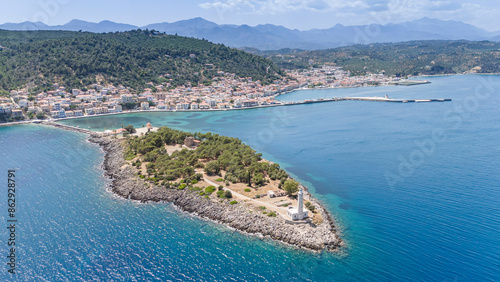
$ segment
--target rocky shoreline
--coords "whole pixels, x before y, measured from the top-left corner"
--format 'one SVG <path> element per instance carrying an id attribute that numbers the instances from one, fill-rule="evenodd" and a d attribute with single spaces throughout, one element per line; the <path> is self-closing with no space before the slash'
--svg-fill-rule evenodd
<path id="1" fill-rule="evenodd" d="M 150 188 L 145 186 L 143 181 L 136 176 L 135 168 L 126 164 L 123 155 L 124 148 L 120 140 L 91 135 L 89 141 L 99 145 L 105 152 L 103 167 L 105 173 L 111 180 L 111 191 L 124 198 L 144 202 L 171 202 L 181 210 L 228 226 L 245 233 L 258 234 L 301 248 L 314 251 L 328 250 L 329 251 L 336 251 L 344 244 L 339 236 L 332 219 L 326 210 L 308 195 L 309 200 L 315 204 L 318 212 L 322 214 L 324 221 L 317 226 L 310 224 L 287 224 L 281 217 L 269 217 L 250 211 L 242 205 L 232 205 L 227 201 L 218 202 L 206 199 L 193 192 L 187 190 L 167 189 L 163 187 L 154 186 Z"/>
<path id="2" fill-rule="evenodd" d="M 52 122 L 41 122 L 42 125 L 52 126 L 66 130 L 77 132 L 89 135 L 88 141 L 99 145 L 105 153 L 102 166 L 106 176 L 111 179 L 110 190 L 121 197 L 142 202 L 171 202 L 181 210 L 219 223 L 228 226 L 244 233 L 260 235 L 294 246 L 311 251 L 337 251 L 345 245 L 339 235 L 332 217 L 323 207 L 303 186 L 305 199 L 315 205 L 316 209 L 323 217 L 323 222 L 317 226 L 311 223 L 307 224 L 289 224 L 279 217 L 268 217 L 256 212 L 252 212 L 242 205 L 231 205 L 228 201 L 216 202 L 200 196 L 196 193 L 186 190 L 168 189 L 158 186 L 146 187 L 145 182 L 136 176 L 136 169 L 126 163 L 123 156 L 124 146 L 120 140 L 109 137 L 104 137 L 100 134 L 88 130 Z"/>

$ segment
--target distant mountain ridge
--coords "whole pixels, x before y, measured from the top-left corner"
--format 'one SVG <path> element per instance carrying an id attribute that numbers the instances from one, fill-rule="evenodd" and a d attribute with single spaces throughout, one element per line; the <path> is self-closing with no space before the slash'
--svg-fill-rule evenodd
<path id="1" fill-rule="evenodd" d="M 75 19 L 63 25 L 49 26 L 41 22 L 34 22 L 12 23 L 7 23 L 0 25 L 0 29 L 15 31 L 38 30 L 54 30 L 77 31 L 84 31 L 98 33 L 110 32 L 123 31 L 128 31 L 140 28 L 133 25 L 117 23 L 105 20 L 98 23 L 94 23 Z"/>
<path id="2" fill-rule="evenodd" d="M 246 25 L 220 25 L 201 18 L 188 19 L 171 23 L 156 23 L 141 27 L 127 24 L 104 21 L 94 23 L 78 20 L 73 20 L 64 25 L 50 26 L 40 22 L 8 23 L 0 25 L 0 29 L 11 30 L 55 30 L 84 31 L 97 33 L 123 31 L 138 29 L 152 29 L 169 34 L 174 34 L 202 39 L 206 39 L 215 43 L 221 43 L 233 47 L 249 47 L 264 50 L 273 50 L 285 48 L 313 50 L 331 48 L 356 44 L 365 44 L 387 42 L 398 42 L 414 40 L 487 40 L 500 41 L 500 32 L 490 32 L 472 25 L 461 22 L 426 18 L 402 23 L 382 25 L 376 24 L 353 26 L 346 26 L 339 24 L 327 29 L 313 29 L 303 31 L 270 24 L 258 25 L 254 27 Z"/>

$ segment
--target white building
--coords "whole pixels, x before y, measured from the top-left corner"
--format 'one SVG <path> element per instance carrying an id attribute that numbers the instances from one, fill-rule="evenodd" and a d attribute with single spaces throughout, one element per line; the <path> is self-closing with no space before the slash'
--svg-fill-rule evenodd
<path id="1" fill-rule="evenodd" d="M 64 109 L 61 109 L 57 112 L 59 113 L 58 117 L 60 118 L 64 118 L 66 117 L 66 113 Z"/>
<path id="2" fill-rule="evenodd" d="M 94 113 L 94 108 L 86 108 L 85 110 L 85 114 L 88 115 L 93 115 Z M 76 116 L 76 112 L 75 110 L 75 114 Z"/>
<path id="3" fill-rule="evenodd" d="M 304 210 L 303 199 L 303 192 L 301 188 L 298 193 L 298 203 L 297 208 L 290 206 L 287 211 L 288 216 L 293 220 L 300 220 L 304 219 L 308 217 L 308 211 Z"/>
<path id="4" fill-rule="evenodd" d="M 23 99 L 19 101 L 18 104 L 20 107 L 24 108 L 28 106 L 28 101 L 25 99 Z"/>
<path id="5" fill-rule="evenodd" d="M 59 103 L 54 103 L 52 107 L 52 110 L 55 111 L 60 111 L 61 109 L 61 104 Z"/>
<path id="6" fill-rule="evenodd" d="M 53 110 L 55 111 L 51 111 L 51 117 L 54 118 L 59 118 L 59 111 Z"/>
<path id="7" fill-rule="evenodd" d="M 123 103 L 129 103 L 133 102 L 133 95 L 128 94 L 124 94 L 120 96 L 121 99 Z"/>
<path id="8" fill-rule="evenodd" d="M 143 102 L 139 105 L 141 106 L 141 110 L 149 110 L 150 107 L 149 102 Z"/>

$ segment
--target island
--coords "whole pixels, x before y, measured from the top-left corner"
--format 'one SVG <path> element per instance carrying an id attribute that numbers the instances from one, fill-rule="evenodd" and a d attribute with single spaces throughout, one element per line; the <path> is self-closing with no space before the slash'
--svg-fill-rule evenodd
<path id="1" fill-rule="evenodd" d="M 263 159 L 262 155 L 238 139 L 210 133 L 190 133 L 165 127 L 153 128 L 150 124 L 137 130 L 131 126 L 124 127 L 123 137 L 93 132 L 57 123 L 45 122 L 45 124 L 69 130 L 90 134 L 89 141 L 100 145 L 105 153 L 103 167 L 106 175 L 111 179 L 110 190 L 121 197 L 142 202 L 167 202 L 172 203 L 181 210 L 202 218 L 214 221 L 248 234 L 255 234 L 269 238 L 310 251 L 338 251 L 344 245 L 331 215 L 308 191 L 305 187 L 293 179 L 277 164 Z"/>

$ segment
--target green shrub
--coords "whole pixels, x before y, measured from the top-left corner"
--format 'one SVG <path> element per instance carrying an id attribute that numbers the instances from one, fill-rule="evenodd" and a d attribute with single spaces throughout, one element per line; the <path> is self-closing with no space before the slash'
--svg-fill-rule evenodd
<path id="1" fill-rule="evenodd" d="M 264 206 L 259 206 L 259 209 L 264 210 L 267 208 Z"/>
<path id="2" fill-rule="evenodd" d="M 216 193 L 217 197 L 221 198 L 225 198 L 224 193 L 224 191 L 219 191 Z"/>
<path id="3" fill-rule="evenodd" d="M 227 190 L 226 190 L 224 194 L 225 198 L 232 198 L 232 194 L 231 191 Z"/>
<path id="4" fill-rule="evenodd" d="M 134 152 L 127 152 L 126 157 L 125 155 L 125 160 L 131 160 L 135 158 L 136 157 L 138 156 L 132 153 Z"/>
<path id="5" fill-rule="evenodd" d="M 191 183 L 193 184 L 197 184 L 198 182 L 198 180 L 194 179 L 196 180 L 192 180 Z"/>
<path id="6" fill-rule="evenodd" d="M 229 203 L 232 205 L 237 204 L 237 202 L 238 201 L 234 200 Z"/>
<path id="7" fill-rule="evenodd" d="M 131 125 L 128 125 L 123 128 L 128 131 L 126 132 L 130 134 L 132 133 L 136 133 L 136 132 L 135 128 Z M 125 135 L 125 133 L 122 134 Z"/>
<path id="8" fill-rule="evenodd" d="M 201 173 L 196 173 L 194 176 L 195 179 L 199 181 L 200 181 L 203 176 Z"/>
<path id="9" fill-rule="evenodd" d="M 219 191 L 222 191 L 223 190 L 223 186 L 221 185 L 219 185 L 218 188 Z"/>
<path id="10" fill-rule="evenodd" d="M 308 201 L 303 205 L 305 205 L 307 209 L 308 209 L 312 212 L 316 211 L 315 210 L 315 206 L 313 205 Z"/>
<path id="11" fill-rule="evenodd" d="M 214 181 L 218 182 L 222 182 L 225 180 L 221 178 L 218 178 Z"/>
<path id="12" fill-rule="evenodd" d="M 255 198 L 260 198 L 261 196 L 260 195 L 256 195 Z"/>
<path id="13" fill-rule="evenodd" d="M 274 211 L 273 212 L 269 212 L 268 215 L 270 217 L 276 217 L 277 215 Z"/>
<path id="14" fill-rule="evenodd" d="M 251 192 L 251 189 L 245 188 L 247 189 L 244 189 L 245 192 Z"/>
<path id="15" fill-rule="evenodd" d="M 180 185 L 179 185 L 177 189 L 182 190 L 186 188 L 188 186 L 186 184 L 182 184 Z"/>
<path id="16" fill-rule="evenodd" d="M 205 192 L 208 194 L 210 194 L 216 191 L 216 190 L 215 186 L 209 186 L 205 188 Z"/>

